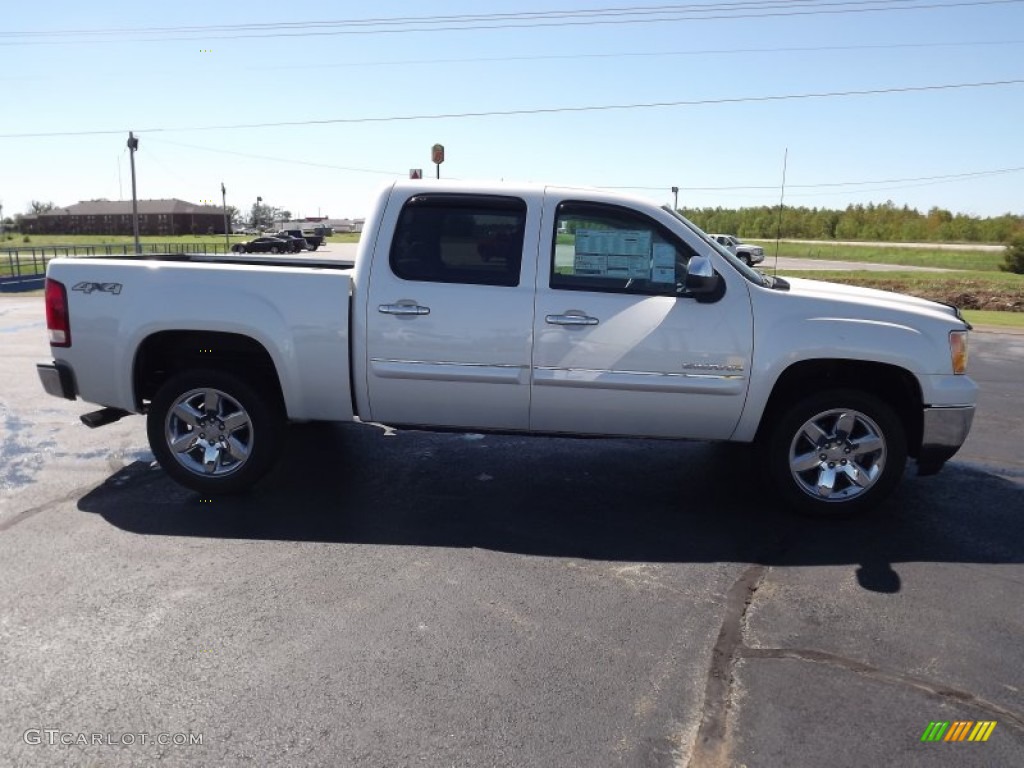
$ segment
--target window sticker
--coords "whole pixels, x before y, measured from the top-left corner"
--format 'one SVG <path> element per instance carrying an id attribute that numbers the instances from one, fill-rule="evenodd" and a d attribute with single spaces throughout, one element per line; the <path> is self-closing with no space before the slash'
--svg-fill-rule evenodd
<path id="1" fill-rule="evenodd" d="M 648 231 L 632 230 L 600 230 L 578 229 L 575 234 L 574 274 L 580 275 L 628 279 L 651 279 L 652 232 Z"/>
<path id="2" fill-rule="evenodd" d="M 659 283 L 674 283 L 676 278 L 675 271 L 676 250 L 673 245 L 666 243 L 654 243 L 652 256 L 651 281 Z"/>

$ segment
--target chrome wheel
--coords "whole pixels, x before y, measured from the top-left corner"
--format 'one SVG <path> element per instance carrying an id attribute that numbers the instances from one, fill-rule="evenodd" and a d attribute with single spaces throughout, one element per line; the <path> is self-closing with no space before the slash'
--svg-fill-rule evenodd
<path id="1" fill-rule="evenodd" d="M 834 408 L 817 414 L 806 420 L 791 440 L 788 455 L 789 469 L 793 479 L 803 492 L 819 501 L 845 502 L 857 498 L 871 489 L 884 473 L 887 456 L 886 440 L 877 423 L 865 414 L 854 409 Z"/>
<path id="2" fill-rule="evenodd" d="M 178 397 L 167 411 L 164 423 L 164 440 L 176 462 L 191 473 L 209 477 L 222 477 L 239 471 L 248 462 L 252 452 L 255 433 L 252 417 L 239 402 L 221 390 L 212 388 L 196 388 L 188 391 Z"/>

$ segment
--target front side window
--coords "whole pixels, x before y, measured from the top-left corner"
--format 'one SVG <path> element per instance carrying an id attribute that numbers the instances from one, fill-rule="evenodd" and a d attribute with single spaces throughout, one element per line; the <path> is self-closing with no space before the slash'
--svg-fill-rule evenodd
<path id="1" fill-rule="evenodd" d="M 459 194 L 417 195 L 407 201 L 399 217 L 390 253 L 390 266 L 396 276 L 404 280 L 506 286 L 519 285 L 527 208 L 523 199 L 507 197 Z"/>
<path id="2" fill-rule="evenodd" d="M 552 256 L 551 287 L 556 289 L 579 290 L 677 296 L 685 292 L 686 269 L 693 250 L 658 223 L 634 211 L 610 205 L 576 202 L 564 202 L 558 207 Z"/>

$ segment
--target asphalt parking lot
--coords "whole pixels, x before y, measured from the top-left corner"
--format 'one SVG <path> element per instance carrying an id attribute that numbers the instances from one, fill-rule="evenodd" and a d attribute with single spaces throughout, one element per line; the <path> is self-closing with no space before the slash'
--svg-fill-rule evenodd
<path id="1" fill-rule="evenodd" d="M 35 379 L 34 363 L 48 358 L 40 298 L 0 299 L 0 765 L 166 765 L 595 766 L 1007 766 L 1024 764 L 1024 386 L 1024 335 L 977 333 L 972 338 L 972 374 L 983 390 L 973 433 L 961 453 L 935 478 L 907 476 L 894 497 L 870 519 L 839 523 L 810 522 L 788 516 L 758 484 L 757 455 L 742 447 L 648 441 L 543 439 L 392 431 L 370 426 L 303 425 L 291 429 L 286 461 L 250 496 L 210 503 L 174 484 L 152 463 L 141 418 L 90 431 L 76 421 L 90 406 L 47 397 Z M 987 742 L 921 742 L 933 721 L 996 722 Z"/>

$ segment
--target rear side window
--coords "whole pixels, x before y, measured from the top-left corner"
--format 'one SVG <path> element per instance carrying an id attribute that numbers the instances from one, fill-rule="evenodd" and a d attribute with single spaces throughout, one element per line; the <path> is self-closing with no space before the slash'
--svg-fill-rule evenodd
<path id="1" fill-rule="evenodd" d="M 407 201 L 400 215 L 390 253 L 390 265 L 394 274 L 401 279 L 417 281 L 476 284 L 514 287 L 519 285 L 527 207 L 525 201 L 514 197 L 449 194 L 415 196 Z"/>

